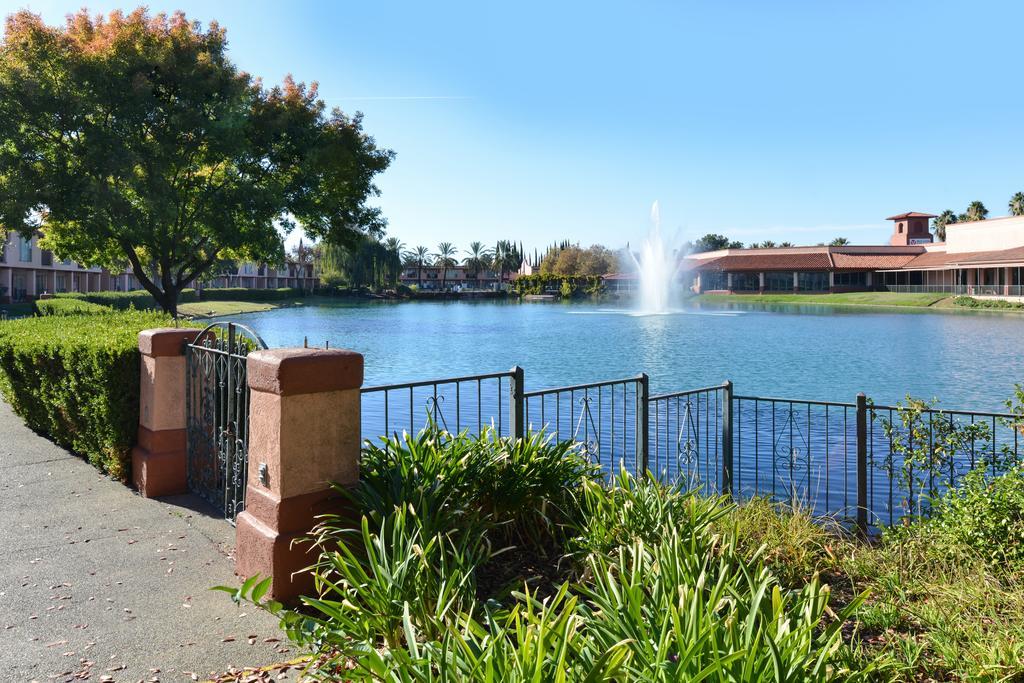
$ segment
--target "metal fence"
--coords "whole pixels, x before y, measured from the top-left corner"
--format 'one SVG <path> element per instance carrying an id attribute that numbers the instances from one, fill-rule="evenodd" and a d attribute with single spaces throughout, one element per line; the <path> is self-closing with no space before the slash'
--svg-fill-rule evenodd
<path id="1" fill-rule="evenodd" d="M 993 473 L 1020 459 L 1024 427 L 1024 415 L 945 409 L 922 403 L 891 406 L 875 405 L 862 393 L 851 403 L 736 395 L 732 383 L 691 390 L 650 395 L 648 375 L 525 392 L 523 370 L 517 367 L 506 372 L 374 387 L 363 389 L 363 436 L 370 439 L 404 430 L 413 433 L 432 424 L 449 431 L 478 433 L 492 424 L 499 434 L 521 437 L 536 432 L 579 443 L 580 452 L 612 474 L 621 466 L 710 494 L 727 493 L 742 500 L 757 496 L 801 506 L 818 516 L 830 516 L 865 530 L 895 523 L 905 514 L 920 512 L 934 496 L 958 484 L 965 474 L 982 464 Z"/>
<path id="2" fill-rule="evenodd" d="M 650 382 L 645 374 L 631 378 L 526 392 L 523 403 L 524 429 L 531 433 L 541 432 L 557 440 L 570 440 L 578 442 L 582 453 L 592 461 L 613 471 L 623 464 L 632 471 L 645 469 L 646 454 L 643 447 L 648 422 L 644 418 Z"/>
<path id="3" fill-rule="evenodd" d="M 899 285 L 891 284 L 889 285 L 880 285 L 884 290 L 896 293 L 942 293 L 954 295 L 966 295 L 970 294 L 970 288 L 966 285 L 947 284 L 917 285 Z"/>
<path id="4" fill-rule="evenodd" d="M 362 432 L 364 440 L 407 432 L 414 434 L 431 425 L 455 433 L 466 430 L 478 435 L 484 428 L 493 427 L 501 436 L 518 433 L 511 407 L 517 403 L 516 390 L 522 395 L 522 369 L 516 368 L 504 372 L 366 387 L 361 390 Z"/>

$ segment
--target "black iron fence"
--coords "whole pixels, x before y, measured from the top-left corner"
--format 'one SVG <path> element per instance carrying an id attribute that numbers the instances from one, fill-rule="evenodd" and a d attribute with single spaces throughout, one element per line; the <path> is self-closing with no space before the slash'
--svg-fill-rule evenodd
<path id="1" fill-rule="evenodd" d="M 452 432 L 469 431 L 474 434 L 492 426 L 499 435 L 521 434 L 516 415 L 512 415 L 512 406 L 521 404 L 523 372 L 519 367 L 510 371 L 362 388 L 361 415 L 363 439 L 370 439 L 407 432 L 414 434 L 431 425 Z"/>
<path id="2" fill-rule="evenodd" d="M 506 372 L 363 388 L 363 434 L 365 439 L 405 431 L 413 433 L 432 424 L 449 431 L 477 433 L 490 425 L 501 435 L 523 436 L 537 432 L 580 443 L 580 452 L 612 473 L 620 466 L 709 493 L 727 493 L 743 500 L 757 496 L 801 506 L 818 516 L 830 516 L 863 529 L 891 525 L 908 513 L 921 511 L 934 496 L 957 484 L 965 474 L 981 465 L 995 473 L 1020 459 L 1024 427 L 1024 415 L 946 409 L 914 401 L 894 406 L 875 405 L 861 393 L 851 403 L 736 395 L 731 383 L 691 390 L 650 395 L 648 375 L 525 392 L 523 370 L 517 367 Z"/>
<path id="3" fill-rule="evenodd" d="M 523 432 L 543 432 L 558 440 L 570 440 L 578 442 L 582 453 L 592 461 L 612 470 L 622 464 L 634 471 L 645 469 L 647 453 L 641 446 L 646 440 L 647 421 L 644 417 L 648 400 L 649 382 L 647 375 L 642 374 L 635 377 L 609 381 L 548 389 L 523 393 Z"/>

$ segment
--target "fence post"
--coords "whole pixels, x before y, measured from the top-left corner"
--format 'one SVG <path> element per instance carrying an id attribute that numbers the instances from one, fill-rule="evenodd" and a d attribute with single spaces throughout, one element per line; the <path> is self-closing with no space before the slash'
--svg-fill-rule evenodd
<path id="1" fill-rule="evenodd" d="M 510 414 L 510 432 L 513 437 L 517 439 L 524 439 L 526 434 L 526 429 L 524 421 L 525 405 L 525 393 L 524 372 L 523 368 L 518 365 L 512 368 L 512 376 L 510 390 L 510 401 L 511 405 Z"/>
<path id="2" fill-rule="evenodd" d="M 304 348 L 257 350 L 247 357 L 248 386 L 251 390 L 249 451 L 245 508 L 236 521 L 236 573 L 244 577 L 273 576 L 267 596 L 282 602 L 314 593 L 312 573 L 302 570 L 317 561 L 316 550 L 303 540 L 316 523 L 318 516 L 326 513 L 349 514 L 348 502 L 333 486 L 351 487 L 358 483 L 361 424 L 361 387 L 363 379 L 363 356 L 350 351 Z"/>
<path id="3" fill-rule="evenodd" d="M 861 391 L 856 398 L 856 437 L 857 459 L 857 512 L 856 523 L 860 533 L 866 534 L 868 529 L 868 498 L 867 475 L 867 403 L 865 394 Z"/>
<path id="4" fill-rule="evenodd" d="M 140 410 L 137 445 L 132 450 L 132 482 L 143 497 L 151 498 L 187 492 L 186 401 L 186 364 L 185 345 L 193 341 L 198 333 L 195 329 L 162 328 L 141 331 L 137 338 L 141 357 L 140 388 Z"/>
<path id="5" fill-rule="evenodd" d="M 638 476 L 646 476 L 649 468 L 649 376 L 645 373 L 641 373 L 637 380 L 636 432 L 635 444 L 637 473 Z"/>
<path id="6" fill-rule="evenodd" d="M 734 465 L 733 458 L 733 422 L 732 418 L 733 390 L 733 384 L 729 379 L 722 384 L 723 394 L 721 431 L 722 453 L 721 492 L 729 496 L 733 496 L 733 469 Z"/>

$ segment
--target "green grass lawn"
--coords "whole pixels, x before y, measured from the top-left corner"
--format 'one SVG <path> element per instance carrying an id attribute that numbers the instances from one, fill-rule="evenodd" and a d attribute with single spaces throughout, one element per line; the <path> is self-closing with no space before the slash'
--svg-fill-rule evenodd
<path id="1" fill-rule="evenodd" d="M 178 305 L 178 313 L 198 318 L 215 317 L 267 311 L 278 308 L 280 304 L 274 303 L 241 302 L 236 301 L 204 301 L 200 302 L 184 303 Z"/>
<path id="2" fill-rule="evenodd" d="M 760 294 L 704 294 L 696 297 L 698 301 L 721 301 L 801 304 L 913 307 L 928 307 L 946 298 L 947 294 L 874 292 L 853 292 L 851 293 L 821 294 L 798 294 L 786 293 Z"/>

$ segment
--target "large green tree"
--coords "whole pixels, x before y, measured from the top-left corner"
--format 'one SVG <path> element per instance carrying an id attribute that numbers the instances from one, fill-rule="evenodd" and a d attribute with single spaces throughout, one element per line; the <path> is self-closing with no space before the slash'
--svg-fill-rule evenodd
<path id="1" fill-rule="evenodd" d="M 214 22 L 205 28 L 181 14 L 152 16 L 139 9 L 93 19 L 84 10 L 57 27 L 47 26 L 40 17 L 24 10 L 8 17 L 0 53 L 0 223 L 26 234 L 40 230 L 45 248 L 81 263 L 119 269 L 127 266 L 167 312 L 175 313 L 179 291 L 221 259 L 278 262 L 283 258 L 282 234 L 300 223 L 309 236 L 354 249 L 365 235 L 378 236 L 385 225 L 379 211 L 365 202 L 378 193 L 372 178 L 387 167 L 394 154 L 380 148 L 362 131 L 361 116 L 326 110 L 316 90 L 287 78 L 281 86 L 267 88 L 227 58 L 225 31 Z"/>
<path id="2" fill-rule="evenodd" d="M 743 247 L 742 242 L 731 240 L 726 236 L 719 234 L 710 233 L 703 236 L 692 245 L 692 253 L 700 253 L 725 249 L 739 249 Z"/>

